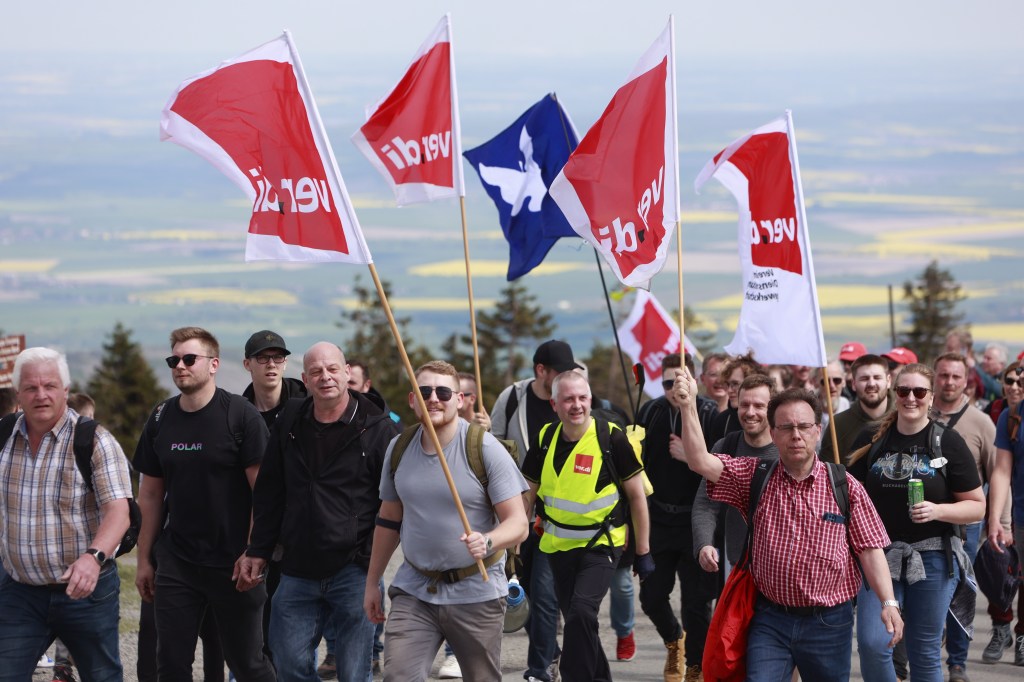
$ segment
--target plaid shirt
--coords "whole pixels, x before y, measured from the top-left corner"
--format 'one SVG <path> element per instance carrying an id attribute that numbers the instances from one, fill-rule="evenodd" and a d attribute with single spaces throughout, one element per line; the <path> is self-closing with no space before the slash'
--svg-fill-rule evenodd
<path id="1" fill-rule="evenodd" d="M 128 463 L 119 444 L 107 430 L 97 427 L 92 463 L 94 492 L 89 490 L 76 465 L 73 450 L 73 431 L 79 415 L 69 408 L 49 432 L 45 433 L 35 456 L 31 454 L 23 415 L 19 418 L 11 438 L 0 447 L 0 556 L 6 569 L 14 579 L 25 584 L 40 585 L 57 583 L 64 572 L 90 545 L 100 525 L 100 507 L 114 500 L 132 497 Z"/>
<path id="2" fill-rule="evenodd" d="M 770 477 L 755 512 L 751 571 L 759 591 L 772 602 L 787 606 L 833 606 L 852 599 L 860 588 L 861 576 L 850 550 L 845 524 L 838 522 L 839 509 L 832 492 L 826 465 L 817 459 L 810 475 L 801 481 L 794 480 L 780 463 Z M 862 484 L 849 476 L 850 517 L 849 528 L 853 551 L 858 554 L 867 548 L 885 548 L 891 543 L 881 521 Z M 710 499 L 727 503 L 739 509 L 745 519 L 748 513 L 750 488 L 757 459 L 718 455 L 725 467 L 717 484 L 707 484 Z"/>

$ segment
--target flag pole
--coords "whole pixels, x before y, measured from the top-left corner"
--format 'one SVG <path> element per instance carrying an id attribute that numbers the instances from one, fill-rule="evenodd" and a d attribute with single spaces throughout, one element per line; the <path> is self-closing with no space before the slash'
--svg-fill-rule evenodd
<path id="1" fill-rule="evenodd" d="M 680 357 L 685 358 L 685 330 L 684 319 L 685 313 L 683 277 L 680 198 L 679 171 L 678 131 L 677 92 L 675 61 L 675 44 L 674 15 L 670 14 L 669 19 L 670 53 L 668 77 L 671 85 L 671 94 L 672 112 L 671 129 L 673 154 L 672 163 L 674 167 L 675 185 L 675 203 L 677 214 L 675 223 L 677 250 L 678 289 L 680 344 Z"/>
<path id="2" fill-rule="evenodd" d="M 637 414 L 637 406 L 633 399 L 629 384 L 628 373 L 626 366 L 616 325 L 604 274 L 599 255 L 596 248 L 593 250 L 600 277 L 615 342 L 623 375 L 624 383 L 632 414 L 634 423 L 636 422 Z"/>
<path id="3" fill-rule="evenodd" d="M 833 402 L 831 396 L 831 382 L 828 372 L 827 362 L 826 366 L 822 368 L 823 372 L 823 378 L 825 383 L 824 388 L 826 392 L 826 400 L 829 418 L 829 429 L 832 445 L 834 462 L 839 465 L 840 461 L 835 423 L 835 418 Z"/>
<path id="4" fill-rule="evenodd" d="M 465 196 L 460 196 L 460 203 L 465 265 L 471 333 L 475 379 L 477 387 L 478 402 L 482 412 L 487 413 L 483 396 L 483 387 L 481 377 L 480 361 L 473 289 L 471 271 L 465 203 Z"/>
<path id="5" fill-rule="evenodd" d="M 419 408 L 420 414 L 424 416 L 421 422 L 437 454 L 438 459 L 452 495 L 456 508 L 462 522 L 464 530 L 467 535 L 472 531 L 459 494 L 434 427 L 428 416 L 427 407 L 424 399 L 418 388 L 414 370 L 412 366 L 381 282 L 372 261 L 368 267 L 389 324 L 411 386 L 413 395 Z M 483 563 L 482 559 L 477 559 L 476 564 L 484 581 L 488 581 L 487 570 Z"/>

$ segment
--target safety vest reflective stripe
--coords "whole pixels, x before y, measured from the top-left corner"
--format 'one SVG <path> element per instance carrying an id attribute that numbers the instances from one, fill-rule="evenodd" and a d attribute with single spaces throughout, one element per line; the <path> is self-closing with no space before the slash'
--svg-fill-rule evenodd
<path id="1" fill-rule="evenodd" d="M 584 514 L 605 509 L 615 504 L 619 499 L 619 493 L 616 491 L 612 493 L 588 503 L 584 503 L 547 496 L 544 497 L 544 504 L 546 509 L 556 509 L 575 514 Z"/>
<path id="2" fill-rule="evenodd" d="M 598 531 L 594 529 L 574 530 L 560 527 L 554 524 L 549 521 L 545 521 L 543 525 L 544 533 L 559 538 L 569 540 L 578 540 L 589 541 Z"/>

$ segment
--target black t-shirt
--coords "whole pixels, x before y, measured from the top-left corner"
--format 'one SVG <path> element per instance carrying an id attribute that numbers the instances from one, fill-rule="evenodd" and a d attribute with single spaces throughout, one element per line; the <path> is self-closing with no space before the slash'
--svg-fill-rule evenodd
<path id="1" fill-rule="evenodd" d="M 532 388 L 532 382 L 526 389 L 527 428 L 528 432 L 526 441 L 528 445 L 528 449 L 533 447 L 537 442 L 538 435 L 542 427 L 547 424 L 558 421 L 558 417 L 551 405 L 549 400 L 545 400 L 537 397 Z"/>
<path id="2" fill-rule="evenodd" d="M 151 415 L 136 450 L 132 464 L 144 475 L 163 479 L 166 493 L 167 522 L 160 540 L 176 556 L 190 563 L 219 568 L 231 567 L 247 546 L 252 504 L 251 490 L 245 470 L 261 461 L 268 441 L 268 431 L 261 415 L 251 403 L 218 388 L 210 402 L 197 412 L 186 412 L 179 407 L 180 396 L 168 400 L 157 423 Z M 241 432 L 233 433 L 228 414 L 233 414 Z"/>
<path id="3" fill-rule="evenodd" d="M 915 523 L 910 520 L 908 501 L 908 482 L 912 477 L 923 481 L 924 500 L 938 503 L 954 502 L 952 493 L 972 491 L 981 485 L 974 459 L 963 438 L 954 429 L 944 429 L 941 443 L 942 456 L 948 460 L 943 473 L 930 465 L 934 457 L 928 442 L 930 425 L 912 435 L 899 434 L 894 424 L 883 438 L 883 445 L 873 462 L 868 462 L 868 453 L 849 467 L 849 473 L 863 483 L 883 522 L 891 540 L 910 543 L 941 536 L 951 529 L 950 524 L 938 521 Z M 853 444 L 852 450 L 868 445 L 876 427 L 870 426 L 862 431 Z"/>
<path id="4" fill-rule="evenodd" d="M 609 440 L 615 469 L 620 479 L 624 481 L 638 474 L 643 468 L 625 434 L 621 429 L 616 428 L 611 431 Z M 545 452 L 541 450 L 539 443 L 535 443 L 529 450 L 523 465 L 522 474 L 527 480 L 539 484 L 543 468 Z M 555 445 L 553 466 L 556 472 L 560 472 L 578 441 L 568 441 L 560 436 Z M 595 482 L 595 493 L 611 483 L 611 475 L 607 467 L 603 466 Z M 549 428 L 556 428 L 555 424 Z"/>
<path id="5" fill-rule="evenodd" d="M 674 459 L 669 452 L 670 434 L 681 435 L 682 419 L 678 411 L 663 396 L 649 403 L 650 407 L 642 411 L 642 425 L 646 430 L 643 453 L 644 467 L 654 487 L 652 500 L 676 506 L 687 506 L 691 505 L 703 479 L 684 462 Z M 669 513 L 655 505 L 652 508 L 652 516 L 660 516 Z"/>

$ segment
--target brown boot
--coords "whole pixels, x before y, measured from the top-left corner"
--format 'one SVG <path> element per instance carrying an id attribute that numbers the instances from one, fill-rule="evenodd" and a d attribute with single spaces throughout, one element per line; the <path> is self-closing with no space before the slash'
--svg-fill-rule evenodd
<path id="1" fill-rule="evenodd" d="M 664 682 L 683 682 L 683 674 L 684 637 L 679 640 L 665 643 L 667 651 L 667 656 L 664 671 Z"/>
<path id="2" fill-rule="evenodd" d="M 686 666 L 686 673 L 684 678 L 684 682 L 705 682 L 702 673 L 702 667 L 699 665 Z"/>

